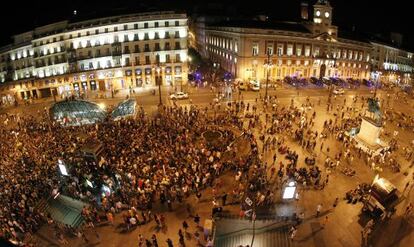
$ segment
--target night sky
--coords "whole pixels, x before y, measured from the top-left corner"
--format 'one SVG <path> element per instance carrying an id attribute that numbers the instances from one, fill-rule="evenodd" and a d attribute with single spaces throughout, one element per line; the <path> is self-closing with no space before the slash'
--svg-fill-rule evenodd
<path id="1" fill-rule="evenodd" d="M 212 13 L 221 14 L 237 13 L 243 15 L 265 13 L 277 20 L 296 20 L 299 16 L 300 0 L 254 0 L 249 3 L 244 0 L 152 0 L 98 0 L 72 0 L 68 1 L 46 0 L 40 0 L 23 3 L 19 1 L 8 1 L 8 8 L 16 10 L 8 12 L 15 16 L 14 21 L 4 10 L 0 16 L 1 30 L 0 45 L 10 44 L 10 36 L 33 29 L 35 27 L 66 19 L 73 17 L 72 13 L 75 8 L 78 12 L 78 18 L 88 18 L 133 12 L 140 12 L 148 10 L 169 9 L 186 10 L 192 12 L 196 9 Z M 401 0 L 384 1 L 364 0 L 330 0 L 331 4 L 334 8 L 334 24 L 349 30 L 354 26 L 357 31 L 364 32 L 380 32 L 387 33 L 391 31 L 399 32 L 404 35 L 405 42 L 404 46 L 414 47 L 413 29 L 411 25 L 413 12 L 407 1 Z M 217 3 L 226 4 L 222 8 Z M 317 0 L 308 0 L 312 3 Z M 24 5 L 24 9 L 20 8 Z"/>

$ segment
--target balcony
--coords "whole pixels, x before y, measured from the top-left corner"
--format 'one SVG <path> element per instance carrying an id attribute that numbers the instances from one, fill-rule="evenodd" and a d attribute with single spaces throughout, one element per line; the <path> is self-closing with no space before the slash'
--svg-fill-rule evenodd
<path id="1" fill-rule="evenodd" d="M 84 55 L 80 56 L 77 56 L 76 59 L 78 60 L 82 60 L 91 59 L 94 57 L 91 55 Z"/>
<path id="2" fill-rule="evenodd" d="M 114 41 L 111 45 L 112 47 L 117 46 L 121 46 L 121 42 L 119 42 L 119 39 L 118 41 Z"/>
<path id="3" fill-rule="evenodd" d="M 44 63 L 36 63 L 35 66 L 35 68 L 38 68 L 46 66 Z"/>
<path id="4" fill-rule="evenodd" d="M 121 56 L 122 55 L 122 51 L 118 50 L 114 50 L 116 51 L 112 51 L 112 56 Z"/>
<path id="5" fill-rule="evenodd" d="M 112 56 L 111 53 L 105 53 L 107 52 L 103 53 L 95 54 L 94 58 L 98 58 L 103 57 Z"/>

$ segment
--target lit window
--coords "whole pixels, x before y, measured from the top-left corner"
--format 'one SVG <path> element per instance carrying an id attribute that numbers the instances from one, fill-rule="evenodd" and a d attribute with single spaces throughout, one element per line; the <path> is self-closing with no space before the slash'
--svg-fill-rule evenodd
<path id="1" fill-rule="evenodd" d="M 265 54 L 273 55 L 273 44 L 271 43 L 269 43 L 267 47 L 267 53 Z"/>
<path id="2" fill-rule="evenodd" d="M 283 54 L 283 44 L 278 44 L 277 47 L 277 54 L 278 56 L 282 56 Z"/>
<path id="3" fill-rule="evenodd" d="M 316 47 L 314 51 L 314 56 L 319 56 L 319 54 L 320 50 L 319 47 Z"/>
<path id="4" fill-rule="evenodd" d="M 257 43 L 253 43 L 252 48 L 252 55 L 254 56 L 258 56 L 259 52 L 259 44 Z"/>
<path id="5" fill-rule="evenodd" d="M 299 56 L 303 55 L 302 54 L 302 48 L 301 47 L 297 47 L 296 51 L 296 55 Z"/>
<path id="6" fill-rule="evenodd" d="M 292 44 L 288 44 L 287 49 L 287 55 L 289 56 L 293 55 L 293 45 Z"/>

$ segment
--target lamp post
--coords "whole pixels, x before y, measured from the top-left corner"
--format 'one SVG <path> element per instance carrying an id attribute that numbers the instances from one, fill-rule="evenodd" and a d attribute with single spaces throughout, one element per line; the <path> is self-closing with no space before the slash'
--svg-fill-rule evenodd
<path id="1" fill-rule="evenodd" d="M 159 105 L 160 107 L 163 103 L 162 102 L 161 91 L 161 87 L 162 77 L 160 75 L 161 68 L 160 68 L 159 64 L 158 64 L 156 69 L 157 73 L 156 81 L 158 85 L 159 93 Z"/>
<path id="2" fill-rule="evenodd" d="M 269 50 L 267 53 L 267 61 L 264 65 L 266 68 L 266 80 L 265 97 L 265 104 L 267 104 L 268 92 L 268 85 L 270 70 L 272 66 L 273 68 L 273 65 L 270 59 L 271 55 Z"/>

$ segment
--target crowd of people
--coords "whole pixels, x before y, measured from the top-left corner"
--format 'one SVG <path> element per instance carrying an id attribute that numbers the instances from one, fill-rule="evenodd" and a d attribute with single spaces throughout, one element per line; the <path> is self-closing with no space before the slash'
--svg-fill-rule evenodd
<path id="1" fill-rule="evenodd" d="M 221 195 L 215 192 L 220 188 L 221 182 L 219 178 L 226 169 L 232 171 L 236 182 L 231 197 L 232 202 L 241 203 L 246 196 L 252 197 L 259 207 L 270 205 L 276 200 L 271 186 L 276 183 L 278 187 L 293 180 L 305 188 L 323 189 L 328 183 L 330 172 L 338 167 L 351 164 L 356 155 L 362 156 L 362 151 L 354 148 L 346 132 L 360 124 L 358 116 L 346 117 L 355 107 L 346 107 L 346 98 L 342 107 L 328 104 L 328 112 L 333 111 L 333 118 L 325 121 L 320 132 L 314 130 L 316 113 L 309 99 L 300 106 L 294 106 L 293 99 L 290 106 L 280 106 L 277 97 L 269 97 L 271 108 L 264 104 L 265 113 L 259 111 L 258 104 L 240 102 L 227 104 L 223 110 L 228 114 L 210 116 L 207 108 L 163 107 L 154 118 L 141 113 L 136 118 L 75 127 L 63 127 L 51 121 L 46 111 L 37 115 L 44 115 L 40 120 L 29 116 L 24 118 L 14 115 L 2 115 L 0 129 L 2 144 L 0 148 L 0 214 L 0 234 L 5 238 L 19 241 L 36 232 L 42 224 L 50 220 L 48 215 L 36 208 L 39 202 L 57 191 L 89 203 L 90 207 L 84 208 L 82 213 L 87 225 L 93 226 L 103 220 L 113 224 L 115 215 L 121 213 L 124 228 L 128 231 L 139 225 L 154 221 L 160 229 L 166 224 L 164 215 L 153 212 L 154 204 L 160 204 L 172 211 L 179 205 L 184 205 L 185 199 L 195 194 L 198 202 L 203 195 L 203 189 L 213 188 L 213 207 L 218 208 L 218 198 L 222 199 L 222 206 L 226 205 L 227 194 Z M 239 130 L 250 144 L 251 151 L 247 157 L 235 159 L 237 152 L 230 145 L 237 137 L 231 127 Z M 81 154 L 80 149 L 89 142 L 99 142 L 104 149 L 100 160 L 86 160 Z M 210 145 L 202 139 L 202 133 L 212 128 L 222 132 L 221 145 Z M 369 162 L 385 162 L 392 154 L 392 149 L 375 157 L 366 155 Z M 328 137 L 333 137 L 344 146 L 335 153 L 327 143 Z M 57 164 L 62 161 L 67 165 L 70 175 L 62 179 Z M 288 142 L 289 138 L 310 155 L 300 156 Z M 315 156 L 317 152 L 326 154 L 325 162 L 317 164 Z M 273 163 L 267 163 L 262 158 L 262 154 L 273 154 Z M 345 196 L 352 203 L 357 196 L 358 192 L 351 192 Z M 261 155 L 254 133 L 256 129 L 263 148 Z M 232 159 L 221 159 L 226 152 L 231 152 Z M 158 240 L 144 238 L 141 243 L 153 243 Z M 406 159 L 411 159 L 412 149 L 406 149 Z M 185 240 L 180 235 L 180 246 L 185 245 Z M 242 119 L 243 115 L 249 118 L 244 126 Z M 259 116 L 261 112 L 264 116 L 264 122 Z M 242 207 L 241 215 L 247 209 Z M 58 240 L 63 237 L 58 232 Z M 84 182 L 91 182 L 92 186 Z"/>
<path id="2" fill-rule="evenodd" d="M 174 210 L 174 204 L 180 204 L 192 194 L 197 194 L 199 200 L 203 189 L 215 185 L 215 180 L 226 168 L 245 171 L 245 167 L 251 164 L 250 160 L 233 162 L 229 159 L 222 163 L 221 156 L 226 152 L 232 151 L 229 144 L 235 140 L 234 131 L 221 128 L 225 125 L 238 130 L 241 126 L 238 118 L 231 115 L 224 115 L 213 118 L 208 118 L 207 109 L 191 108 L 174 108 L 164 107 L 154 119 L 142 114 L 138 118 L 78 127 L 63 127 L 49 120 L 46 111 L 40 122 L 32 117 L 20 118 L 13 115 L 5 115 L 0 132 L 3 138 L 0 150 L 1 158 L 0 202 L 2 210 L 1 221 L 1 235 L 8 239 L 21 240 L 28 234 L 33 234 L 49 216 L 37 211 L 36 206 L 42 198 L 47 198 L 53 192 L 61 192 L 74 198 L 88 202 L 92 206 L 84 209 L 82 213 L 88 225 L 94 225 L 102 219 L 112 221 L 115 213 L 127 209 L 123 215 L 125 227 L 129 229 L 137 225 L 146 223 L 153 219 L 163 225 L 162 215 L 151 214 L 154 202 L 167 206 L 169 210 Z M 87 160 L 81 154 L 82 147 L 91 142 L 99 142 L 105 148 L 100 160 Z M 220 145 L 210 145 L 202 140 L 202 134 L 212 126 L 221 126 L 220 130 L 222 134 Z M 63 179 L 59 172 L 57 164 L 62 161 L 66 164 L 69 175 Z M 90 182 L 93 186 L 87 186 L 86 181 Z"/>

